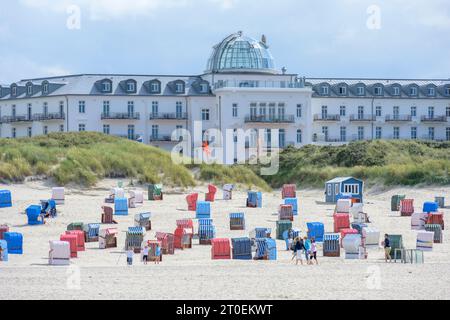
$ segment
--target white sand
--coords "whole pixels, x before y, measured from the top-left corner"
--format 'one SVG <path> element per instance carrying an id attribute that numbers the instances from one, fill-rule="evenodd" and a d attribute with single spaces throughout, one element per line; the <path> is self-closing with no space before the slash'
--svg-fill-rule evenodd
<path id="1" fill-rule="evenodd" d="M 450 299 L 450 249 L 448 228 L 444 232 L 444 244 L 435 244 L 432 252 L 425 252 L 425 265 L 385 264 L 381 248 L 370 249 L 368 260 L 345 260 L 341 251 L 341 258 L 324 258 L 319 250 L 320 266 L 294 266 L 291 261 L 291 254 L 287 252 L 283 241 L 278 241 L 278 261 L 211 261 L 210 246 L 194 246 L 192 250 L 179 251 L 173 256 L 164 256 L 163 263 L 158 266 L 151 264 L 144 266 L 135 260 L 134 267 L 127 267 L 123 247 L 127 228 L 133 225 L 134 214 L 149 211 L 153 213 L 152 222 L 153 230 L 147 233 L 146 239 L 153 239 L 156 231 L 174 232 L 176 220 L 182 218 L 194 218 L 196 213 L 186 212 L 185 194 L 166 194 L 163 202 L 146 202 L 144 207 L 130 210 L 129 217 L 116 217 L 120 231 L 118 237 L 119 249 L 99 250 L 98 243 L 87 243 L 87 251 L 79 253 L 78 259 L 72 259 L 72 268 L 48 266 L 48 240 L 57 240 L 69 223 L 79 221 L 87 223 L 99 222 L 104 198 L 117 181 L 109 180 L 90 190 L 66 189 L 66 204 L 58 207 L 58 218 L 47 222 L 45 226 L 27 226 L 27 218 L 23 213 L 28 205 L 38 204 L 40 199 L 51 198 L 50 187 L 42 182 L 30 182 L 22 185 L 0 186 L 12 191 L 14 204 L 13 208 L 0 209 L 0 224 L 8 223 L 12 231 L 21 232 L 24 236 L 24 255 L 9 255 L 9 262 L 0 262 L 0 299 L 221 299 Z M 245 209 L 246 192 L 235 192 L 233 201 L 218 201 L 212 204 L 212 214 L 217 230 L 217 237 L 233 237 L 248 236 L 249 231 L 256 227 L 271 227 L 275 236 L 276 207 L 282 202 L 280 192 L 263 195 L 264 209 Z M 407 194 L 408 198 L 414 198 L 416 210 L 421 210 L 423 202 L 433 200 L 435 196 L 445 196 L 450 203 L 450 189 L 445 187 L 417 189 L 397 189 L 386 192 L 368 191 L 365 196 L 365 211 L 369 213 L 374 226 L 383 233 L 402 234 L 405 247 L 415 249 L 416 233 L 410 229 L 410 218 L 390 217 L 390 199 L 393 194 Z M 307 221 L 324 222 L 328 232 L 332 232 L 333 224 L 331 216 L 334 206 L 321 204 L 324 198 L 322 190 L 298 190 L 300 215 L 295 219 L 294 226 L 305 232 Z M 229 212 L 246 212 L 247 231 L 229 231 Z M 78 271 L 81 278 L 80 289 L 73 285 Z M 450 227 L 449 210 L 444 208 L 446 226 Z M 198 187 L 201 199 L 207 187 Z M 380 279 L 380 287 L 370 285 L 376 282 L 378 274 Z M 223 198 L 220 190 L 217 197 Z"/>

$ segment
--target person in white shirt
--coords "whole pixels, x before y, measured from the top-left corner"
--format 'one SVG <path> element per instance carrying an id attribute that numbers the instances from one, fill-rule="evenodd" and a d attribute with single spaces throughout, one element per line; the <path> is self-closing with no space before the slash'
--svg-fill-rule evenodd
<path id="1" fill-rule="evenodd" d="M 149 248 L 147 245 L 143 248 L 143 262 L 146 266 L 148 262 Z"/>

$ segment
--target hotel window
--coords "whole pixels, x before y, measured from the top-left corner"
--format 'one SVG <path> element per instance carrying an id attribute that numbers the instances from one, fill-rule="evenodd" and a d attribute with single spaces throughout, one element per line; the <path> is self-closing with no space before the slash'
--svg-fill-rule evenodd
<path id="1" fill-rule="evenodd" d="M 16 96 L 17 94 L 17 87 L 15 86 L 14 85 L 11 89 L 11 94 L 12 96 Z"/>
<path id="2" fill-rule="evenodd" d="M 347 140 L 346 127 L 342 126 L 341 128 L 340 126 L 340 141 L 342 142 L 346 142 Z"/>
<path id="3" fill-rule="evenodd" d="M 27 88 L 27 93 L 28 95 L 32 95 L 33 93 L 33 86 L 32 85 L 28 85 Z"/>
<path id="4" fill-rule="evenodd" d="M 60 128 L 60 132 L 64 132 L 64 125 L 60 125 L 59 130 Z"/>
<path id="5" fill-rule="evenodd" d="M 79 132 L 83 132 L 86 131 L 86 125 L 84 124 L 79 124 L 78 129 Z"/>
<path id="6" fill-rule="evenodd" d="M 32 127 L 28 127 L 27 129 L 27 133 L 28 137 L 32 137 Z"/>
<path id="7" fill-rule="evenodd" d="M 102 90 L 104 93 L 108 93 L 112 91 L 112 89 L 111 82 L 107 81 L 103 81 L 105 82 L 102 82 Z"/>
<path id="8" fill-rule="evenodd" d="M 298 144 L 302 143 L 302 131 L 303 130 L 299 129 L 297 131 L 297 143 L 300 143 Z"/>
<path id="9" fill-rule="evenodd" d="M 393 109 L 393 113 L 394 119 L 398 119 L 399 117 L 399 106 L 394 106 Z"/>
<path id="10" fill-rule="evenodd" d="M 209 121 L 210 119 L 210 110 L 208 109 L 202 109 L 202 121 Z"/>
<path id="11" fill-rule="evenodd" d="M 43 104 L 43 113 L 44 115 L 48 115 L 48 104 L 49 103 L 45 102 Z"/>
<path id="12" fill-rule="evenodd" d="M 256 103 L 252 103 L 250 106 L 250 115 L 251 119 L 255 119 L 257 116 L 257 105 Z"/>
<path id="13" fill-rule="evenodd" d="M 208 84 L 205 83 L 201 83 L 200 85 L 200 89 L 201 93 L 208 93 Z"/>
<path id="14" fill-rule="evenodd" d="M 17 134 L 16 133 L 16 128 L 12 128 L 12 138 L 16 138 Z"/>
<path id="15" fill-rule="evenodd" d="M 44 83 L 43 86 L 43 94 L 48 94 L 49 92 L 49 85 L 48 83 Z"/>
<path id="16" fill-rule="evenodd" d="M 285 148 L 286 144 L 286 138 L 285 138 L 286 136 L 285 129 L 280 129 L 279 132 L 279 147 L 281 148 Z"/>
<path id="17" fill-rule="evenodd" d="M 364 127 L 360 126 L 358 128 L 358 140 L 364 140 Z"/>
<path id="18" fill-rule="evenodd" d="M 176 89 L 175 87 L 176 93 L 184 93 L 184 84 L 180 82 L 179 82 L 177 83 L 176 84 Z"/>
<path id="19" fill-rule="evenodd" d="M 15 117 L 16 115 L 16 105 L 12 105 L 12 117 Z"/>
<path id="20" fill-rule="evenodd" d="M 159 135 L 159 126 L 157 125 L 152 125 L 152 139 L 157 139 Z"/>
<path id="21" fill-rule="evenodd" d="M 85 112 L 85 101 L 79 101 L 79 112 L 80 114 L 84 114 Z"/>
<path id="22" fill-rule="evenodd" d="M 412 140 L 416 140 L 417 138 L 417 127 L 411 127 L 411 138 Z"/>
<path id="23" fill-rule="evenodd" d="M 427 91 L 428 96 L 435 96 L 435 88 L 431 87 L 429 87 Z"/>
<path id="24" fill-rule="evenodd" d="M 176 116 L 179 120 L 180 119 L 182 118 L 183 108 L 183 103 L 179 101 L 177 101 L 176 104 Z"/>
<path id="25" fill-rule="evenodd" d="M 376 127 L 375 134 L 375 138 L 378 139 L 378 140 L 382 138 L 382 127 Z"/>
<path id="26" fill-rule="evenodd" d="M 445 94 L 446 96 L 450 96 L 450 87 L 447 87 L 445 90 Z"/>
<path id="27" fill-rule="evenodd" d="M 383 94 L 383 92 L 382 87 L 378 86 L 374 88 L 374 94 L 378 96 Z"/>
<path id="28" fill-rule="evenodd" d="M 27 119 L 30 120 L 32 119 L 32 104 L 30 104 L 32 103 L 28 104 L 27 111 Z"/>
<path id="29" fill-rule="evenodd" d="M 340 106 L 340 116 L 345 117 L 346 115 L 346 106 Z"/>
<path id="30" fill-rule="evenodd" d="M 429 127 L 428 130 L 428 136 L 429 140 L 434 140 L 435 138 L 435 128 L 433 127 Z"/>
<path id="31" fill-rule="evenodd" d="M 64 112 L 64 101 L 60 101 L 59 104 L 59 113 L 62 115 Z"/>
<path id="32" fill-rule="evenodd" d="M 302 106 L 301 104 L 297 104 L 297 107 L 296 112 L 297 118 L 301 118 L 302 116 Z"/>
<path id="33" fill-rule="evenodd" d="M 449 106 L 447 107 L 446 108 L 446 117 L 450 117 L 450 106 Z"/>
<path id="34" fill-rule="evenodd" d="M 157 117 L 159 112 L 159 105 L 158 101 L 152 101 L 152 115 L 153 117 Z"/>
<path id="35" fill-rule="evenodd" d="M 110 133 L 110 125 L 103 125 L 103 133 L 107 135 L 111 134 Z"/>
<path id="36" fill-rule="evenodd" d="M 43 129 L 43 134 L 46 135 L 48 134 L 48 126 L 44 126 Z"/>
<path id="37" fill-rule="evenodd" d="M 324 95 L 328 95 L 329 93 L 329 87 L 327 86 L 322 86 L 321 89 L 321 94 Z"/>
<path id="38" fill-rule="evenodd" d="M 417 108 L 416 106 L 412 106 L 411 109 L 411 115 L 412 117 L 416 117 L 417 115 Z"/>
<path id="39" fill-rule="evenodd" d="M 417 88 L 415 87 L 411 87 L 410 90 L 410 95 L 412 96 L 416 96 L 417 94 Z"/>
<path id="40" fill-rule="evenodd" d="M 127 106 L 128 116 L 130 116 L 130 117 L 134 115 L 134 101 L 128 101 Z"/>
<path id="41" fill-rule="evenodd" d="M 151 93 L 159 93 L 160 91 L 160 83 L 155 81 L 151 83 L 150 88 Z"/>
<path id="42" fill-rule="evenodd" d="M 431 120 L 432 119 L 434 118 L 434 107 L 431 107 L 431 105 L 428 109 L 428 116 Z"/>
<path id="43" fill-rule="evenodd" d="M 363 86 L 359 86 L 358 88 L 357 86 L 357 94 L 361 96 L 365 94 L 365 91 Z"/>
<path id="44" fill-rule="evenodd" d="M 322 120 L 323 119 L 327 119 L 328 111 L 327 106 L 322 106 L 321 111 Z"/>
<path id="45" fill-rule="evenodd" d="M 133 125 L 128 125 L 128 129 L 127 131 L 128 135 L 128 139 L 131 140 L 135 140 L 136 136 L 135 138 L 135 126 Z"/>
<path id="46" fill-rule="evenodd" d="M 107 116 L 109 115 L 110 111 L 110 101 L 103 101 L 103 114 Z"/>
<path id="47" fill-rule="evenodd" d="M 394 87 L 393 90 L 393 95 L 398 96 L 400 95 L 400 87 Z"/>
<path id="48" fill-rule="evenodd" d="M 376 117 L 381 117 L 382 115 L 382 107 L 380 106 L 376 106 Z"/>
<path id="49" fill-rule="evenodd" d="M 450 127 L 447 127 L 446 130 L 446 141 L 450 141 Z"/>
<path id="50" fill-rule="evenodd" d="M 283 103 L 279 103 L 278 106 L 278 115 L 279 119 L 284 120 L 285 118 L 285 104 Z"/>
<path id="51" fill-rule="evenodd" d="M 346 95 L 347 93 L 347 88 L 344 86 L 340 86 L 339 89 L 339 94 L 342 95 Z"/>
<path id="52" fill-rule="evenodd" d="M 266 115 L 266 103 L 260 103 L 259 111 L 259 115 L 262 117 L 265 117 Z"/>
<path id="53" fill-rule="evenodd" d="M 364 119 L 364 106 L 358 106 L 358 120 L 360 120 Z"/>
<path id="54" fill-rule="evenodd" d="M 238 116 L 238 104 L 234 103 L 232 106 L 232 116 L 233 118 L 237 118 Z"/>
<path id="55" fill-rule="evenodd" d="M 136 92 L 136 85 L 134 81 L 130 81 L 128 82 L 127 83 L 127 92 L 132 93 Z"/>
<path id="56" fill-rule="evenodd" d="M 322 127 L 322 133 L 324 136 L 325 141 L 328 141 L 329 135 L 328 137 L 329 132 L 329 128 L 327 126 L 323 126 L 325 127 Z"/>
<path id="57" fill-rule="evenodd" d="M 400 137 L 400 128 L 398 127 L 394 127 L 393 130 L 393 139 L 397 139 L 397 141 Z"/>

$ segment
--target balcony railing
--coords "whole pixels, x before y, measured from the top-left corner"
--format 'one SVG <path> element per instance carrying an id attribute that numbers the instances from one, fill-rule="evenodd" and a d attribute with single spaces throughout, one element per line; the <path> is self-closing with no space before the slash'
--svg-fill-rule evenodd
<path id="1" fill-rule="evenodd" d="M 57 112 L 59 113 L 52 113 L 34 114 L 33 117 L 34 121 L 42 121 L 61 120 L 65 120 L 65 113 L 61 113 Z"/>
<path id="2" fill-rule="evenodd" d="M 422 122 L 447 122 L 447 117 L 445 116 L 422 116 L 421 119 Z"/>
<path id="3" fill-rule="evenodd" d="M 1 123 L 10 123 L 27 122 L 31 122 L 33 121 L 33 117 L 31 117 L 28 115 L 16 115 L 14 116 L 3 116 L 1 119 Z"/>
<path id="4" fill-rule="evenodd" d="M 218 82 L 214 85 L 214 89 L 229 88 L 266 88 L 293 89 L 297 89 L 304 88 L 303 82 L 276 81 L 257 81 L 249 80 L 235 81 L 231 80 L 229 81 L 224 81 Z"/>
<path id="5" fill-rule="evenodd" d="M 385 121 L 388 122 L 405 122 L 412 121 L 412 116 L 410 115 L 386 115 Z"/>
<path id="6" fill-rule="evenodd" d="M 173 141 L 171 135 L 151 135 L 149 141 L 152 142 L 170 142 L 177 143 L 181 141 L 183 140 L 181 138 L 177 140 Z"/>
<path id="7" fill-rule="evenodd" d="M 140 113 L 135 112 L 137 113 L 102 113 L 101 118 L 103 120 L 140 120 Z"/>
<path id="8" fill-rule="evenodd" d="M 350 117 L 350 121 L 357 122 L 362 121 L 360 122 L 365 122 L 369 121 L 369 122 L 377 120 L 375 119 L 377 118 L 373 115 L 370 115 L 358 114 L 356 115 L 351 115 Z"/>
<path id="9" fill-rule="evenodd" d="M 279 116 L 255 115 L 249 115 L 251 116 L 246 116 L 245 121 L 247 123 L 295 123 L 295 117 L 292 115 Z"/>
<path id="10" fill-rule="evenodd" d="M 151 114 L 150 115 L 150 120 L 187 120 L 188 118 L 188 117 L 187 113 L 153 113 Z"/>
<path id="11" fill-rule="evenodd" d="M 315 114 L 314 117 L 314 121 L 340 121 L 341 116 L 337 114 L 325 114 L 327 115 L 321 114 Z"/>

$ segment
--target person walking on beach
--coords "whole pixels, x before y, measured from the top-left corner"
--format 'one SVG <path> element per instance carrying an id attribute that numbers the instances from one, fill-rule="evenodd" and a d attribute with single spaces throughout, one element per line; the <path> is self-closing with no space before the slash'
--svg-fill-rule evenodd
<path id="1" fill-rule="evenodd" d="M 126 255 L 127 257 L 127 263 L 130 267 L 133 263 L 133 258 L 134 252 L 130 247 L 127 251 Z"/>
<path id="2" fill-rule="evenodd" d="M 310 240 L 306 237 L 304 237 L 304 252 L 307 264 L 310 264 L 310 260 L 309 258 L 310 256 L 311 244 Z"/>
<path id="3" fill-rule="evenodd" d="M 317 247 L 316 242 L 314 236 L 311 240 L 310 258 L 311 264 L 313 264 L 313 258 L 315 261 L 317 266 L 319 264 L 317 258 Z"/>
<path id="4" fill-rule="evenodd" d="M 390 263 L 391 261 L 391 257 L 390 252 L 391 254 L 391 248 L 390 244 L 389 235 L 387 234 L 385 234 L 385 238 L 383 242 L 385 255 L 385 260 L 386 264 L 388 261 L 388 259 Z"/>
<path id="5" fill-rule="evenodd" d="M 161 248 L 159 244 L 158 243 L 155 249 L 155 264 L 159 264 L 161 260 Z"/>
<path id="6" fill-rule="evenodd" d="M 148 263 L 149 248 L 146 244 L 145 247 L 143 249 L 143 261 L 144 265 L 147 265 Z"/>
<path id="7" fill-rule="evenodd" d="M 294 256 L 296 259 L 296 265 L 298 265 L 299 260 L 300 262 L 303 266 L 303 250 L 305 249 L 304 245 L 303 240 L 302 238 L 298 238 L 295 240 L 294 251 Z"/>

